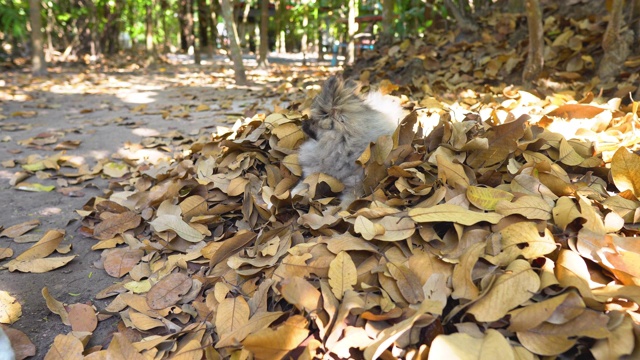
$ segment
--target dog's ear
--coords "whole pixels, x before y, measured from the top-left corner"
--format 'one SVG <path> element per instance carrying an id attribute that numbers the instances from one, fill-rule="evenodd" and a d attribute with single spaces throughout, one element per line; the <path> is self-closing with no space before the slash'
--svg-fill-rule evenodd
<path id="1" fill-rule="evenodd" d="M 340 118 L 340 115 L 352 105 L 362 103 L 362 100 L 359 96 L 360 87 L 358 83 L 352 80 L 344 80 L 338 76 L 332 76 L 324 83 L 320 94 L 316 97 L 312 106 L 312 116 L 321 117 L 329 117 Z"/>

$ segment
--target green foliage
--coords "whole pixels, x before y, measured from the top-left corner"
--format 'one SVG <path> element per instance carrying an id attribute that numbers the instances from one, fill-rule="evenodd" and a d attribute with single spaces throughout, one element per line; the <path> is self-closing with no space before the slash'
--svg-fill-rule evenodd
<path id="1" fill-rule="evenodd" d="M 26 25 L 28 16 L 28 5 L 26 1 L 18 1 L 4 0 L 0 2 L 0 30 L 5 36 L 9 35 L 19 39 L 26 37 L 27 33 Z"/>

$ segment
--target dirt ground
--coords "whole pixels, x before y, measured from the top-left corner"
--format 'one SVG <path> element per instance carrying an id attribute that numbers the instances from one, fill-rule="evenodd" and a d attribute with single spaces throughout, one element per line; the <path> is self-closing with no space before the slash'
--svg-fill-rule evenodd
<path id="1" fill-rule="evenodd" d="M 19 243 L 10 238 L 0 236 L 0 248 L 12 248 L 15 257 L 33 245 L 48 229 L 63 229 L 66 233 L 63 244 L 71 244 L 70 254 L 78 256 L 63 268 L 40 274 L 0 271 L 0 288 L 16 298 L 22 307 L 22 317 L 9 327 L 23 331 L 37 347 L 37 354 L 31 358 L 40 359 L 44 357 L 56 335 L 68 333 L 72 329 L 63 324 L 58 316 L 48 309 L 41 292 L 45 286 L 54 298 L 64 303 L 91 303 L 100 311 L 111 299 L 97 300 L 95 295 L 116 280 L 94 265 L 100 259 L 100 252 L 90 250 L 96 241 L 79 234 L 80 216 L 75 212 L 95 196 L 99 196 L 108 188 L 109 180 L 101 175 L 77 185 L 81 188 L 66 195 L 59 191 L 65 187 L 65 178 L 57 175 L 42 179 L 33 176 L 25 181 L 57 186 L 55 191 L 45 192 L 20 191 L 10 184 L 11 177 L 21 169 L 20 162 L 33 155 L 48 157 L 58 153 L 53 146 L 64 141 L 81 141 L 76 149 L 66 150 L 66 155 L 72 155 L 92 166 L 102 158 L 117 159 L 146 138 L 173 131 L 185 134 L 210 134 L 218 126 L 231 126 L 235 120 L 256 112 L 269 113 L 277 106 L 286 105 L 290 99 L 281 85 L 288 80 L 296 88 L 303 87 L 307 80 L 326 70 L 325 65 L 312 61 L 311 66 L 301 67 L 297 58 L 277 59 L 269 74 L 252 69 L 252 61 L 248 59 L 250 86 L 238 87 L 233 84 L 230 64 L 221 57 L 203 65 L 159 65 L 155 69 L 102 73 L 88 72 L 86 68 L 68 69 L 54 69 L 47 78 L 31 79 L 27 72 L 6 72 L 0 76 L 0 163 L 0 197 L 3 209 L 0 213 L 0 230 L 37 218 L 42 224 L 30 232 L 32 242 Z M 107 344 L 116 325 L 116 317 L 99 323 L 89 346 Z M 53 137 L 54 143 L 33 140 Z M 9 260 L 0 260 L 0 266 Z"/>

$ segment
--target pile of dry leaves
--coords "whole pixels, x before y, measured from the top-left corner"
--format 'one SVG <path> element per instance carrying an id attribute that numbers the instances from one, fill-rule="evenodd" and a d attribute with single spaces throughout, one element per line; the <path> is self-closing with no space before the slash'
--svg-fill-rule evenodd
<path id="1" fill-rule="evenodd" d="M 324 173 L 302 179 L 310 185 L 308 194 L 292 196 L 290 191 L 301 180 L 296 148 L 305 140 L 300 125 L 307 115 L 293 111 L 256 116 L 210 135 L 185 141 L 156 163 L 125 160 L 123 176 L 112 181 L 108 196 L 92 199 L 79 213 L 83 216 L 81 232 L 97 240 L 93 249 L 102 251 L 101 267 L 118 282 L 98 293 L 96 298 L 112 298 L 110 305 L 96 313 L 89 304 L 62 305 L 43 290 L 48 305 L 75 332 L 57 337 L 50 352 L 64 351 L 71 358 L 184 358 L 192 359 L 230 357 L 270 359 L 286 356 L 310 359 L 327 354 L 332 357 L 479 358 L 533 359 L 547 355 L 591 353 L 598 360 L 638 355 L 640 284 L 640 249 L 636 243 L 640 228 L 640 156 L 628 149 L 637 150 L 638 102 L 625 107 L 616 102 L 568 101 L 563 98 L 539 98 L 523 90 L 508 89 L 501 93 L 488 93 L 474 106 L 455 103 L 417 109 L 406 117 L 393 136 L 380 138 L 358 160 L 366 170 L 365 186 L 371 193 L 344 210 L 335 206 L 342 184 Z M 45 257 L 57 248 L 63 234 L 53 229 L 29 250 L 4 265 L 13 271 Z M 120 317 L 120 327 L 107 349 L 83 349 L 98 321 L 111 316 Z"/>

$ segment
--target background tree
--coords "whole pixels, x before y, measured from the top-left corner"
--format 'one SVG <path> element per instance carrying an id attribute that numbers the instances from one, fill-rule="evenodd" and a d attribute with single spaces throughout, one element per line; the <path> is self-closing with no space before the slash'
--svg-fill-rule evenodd
<path id="1" fill-rule="evenodd" d="M 268 60 L 267 58 L 269 50 L 269 38 L 268 34 L 269 16 L 269 0 L 260 0 L 260 41 L 258 57 L 258 65 L 262 67 L 268 67 Z"/>
<path id="2" fill-rule="evenodd" d="M 544 64 L 544 55 L 543 51 L 544 43 L 543 34 L 542 13 L 539 0 L 526 0 L 526 5 L 527 21 L 529 33 L 529 38 L 528 53 L 523 73 L 523 81 L 529 83 L 532 81 L 537 79 L 542 71 Z"/>
<path id="3" fill-rule="evenodd" d="M 41 5 L 39 0 L 29 0 L 29 8 L 31 27 L 31 38 L 33 50 L 32 61 L 32 71 L 33 75 L 40 76 L 47 74 L 47 67 L 44 52 L 44 46 L 41 13 Z"/>
<path id="4" fill-rule="evenodd" d="M 624 20 L 622 11 L 624 7 L 624 0 L 613 0 L 610 12 L 610 17 L 602 42 L 602 47 L 604 51 L 604 56 L 601 61 L 598 70 L 598 76 L 604 81 L 608 81 L 619 72 L 624 62 L 630 53 L 629 44 L 631 40 L 628 36 L 622 35 L 620 31 Z"/>
<path id="5" fill-rule="evenodd" d="M 379 38 L 379 42 L 383 45 L 387 45 L 393 43 L 394 33 L 394 14 L 395 0 L 382 0 L 382 27 Z"/>
<path id="6" fill-rule="evenodd" d="M 246 77 L 238 35 L 234 20 L 233 7 L 230 0 L 221 0 L 222 15 L 224 19 L 225 25 L 229 40 L 230 53 L 234 66 L 235 80 L 237 85 L 246 85 L 247 83 Z"/>
<path id="7" fill-rule="evenodd" d="M 348 4 L 347 29 L 348 42 L 347 49 L 346 64 L 352 64 L 355 59 L 355 35 L 357 31 L 358 27 L 356 22 L 357 10 L 357 0 L 349 0 Z"/>

